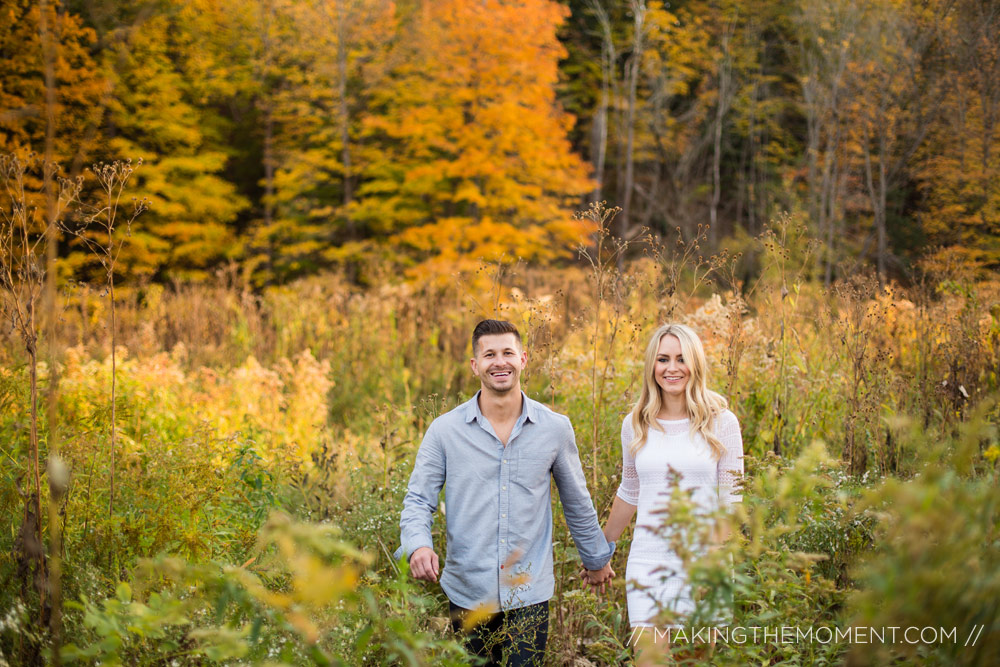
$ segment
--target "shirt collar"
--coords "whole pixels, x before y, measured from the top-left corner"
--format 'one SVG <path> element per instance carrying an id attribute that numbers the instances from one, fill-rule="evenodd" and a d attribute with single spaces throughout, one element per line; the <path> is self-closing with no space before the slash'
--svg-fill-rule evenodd
<path id="1" fill-rule="evenodd" d="M 529 399 L 523 391 L 521 391 L 522 401 L 522 411 L 519 420 L 524 419 L 533 423 L 538 423 L 537 410 L 534 402 Z M 465 422 L 469 423 L 483 416 L 478 403 L 478 399 L 481 393 L 480 389 L 466 405 Z"/>

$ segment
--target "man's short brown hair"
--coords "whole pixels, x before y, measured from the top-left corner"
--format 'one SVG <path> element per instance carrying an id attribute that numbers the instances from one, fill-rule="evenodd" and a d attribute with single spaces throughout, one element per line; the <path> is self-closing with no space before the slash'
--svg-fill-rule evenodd
<path id="1" fill-rule="evenodd" d="M 500 335 L 509 333 L 514 335 L 519 345 L 522 345 L 521 337 L 516 327 L 511 322 L 492 319 L 486 319 L 479 322 L 475 327 L 472 336 L 472 351 L 474 356 L 476 355 L 478 342 L 481 337 L 489 335 Z"/>

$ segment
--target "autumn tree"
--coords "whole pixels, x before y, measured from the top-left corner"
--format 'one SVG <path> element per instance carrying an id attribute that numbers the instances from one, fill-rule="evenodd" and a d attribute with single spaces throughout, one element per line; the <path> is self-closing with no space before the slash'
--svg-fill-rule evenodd
<path id="1" fill-rule="evenodd" d="M 830 285 L 839 254 L 839 232 L 844 232 L 843 201 L 848 174 L 844 148 L 847 129 L 848 66 L 858 58 L 858 33 L 864 17 L 857 9 L 854 2 L 846 0 L 804 0 L 792 16 L 797 36 L 797 60 L 801 85 L 801 106 L 806 122 L 804 157 L 806 165 L 806 206 L 814 230 L 826 245 L 822 259 L 825 283 Z"/>
<path id="2" fill-rule="evenodd" d="M 464 1 L 421 2 L 401 28 L 391 68 L 373 94 L 362 140 L 370 149 L 350 213 L 356 225 L 398 247 L 425 272 L 443 274 L 476 265 L 479 258 L 547 261 L 565 254 L 585 237 L 589 227 L 570 218 L 571 210 L 592 187 L 584 162 L 572 152 L 566 136 L 574 120 L 557 105 L 555 97 L 559 60 L 565 53 L 555 33 L 568 12 L 551 0 L 462 2 Z"/>
<path id="3" fill-rule="evenodd" d="M 157 13 L 134 12 L 128 6 L 112 6 L 114 20 L 105 24 L 103 65 L 113 84 L 104 121 L 105 142 L 101 157 L 108 160 L 124 157 L 144 159 L 144 167 L 133 194 L 149 199 L 150 211 L 132 230 L 132 237 L 121 258 L 122 271 L 135 277 L 204 279 L 209 269 L 235 250 L 235 236 L 230 224 L 246 202 L 222 175 L 228 158 L 223 139 L 225 121 L 207 102 L 204 61 L 214 61 L 210 43 L 200 39 L 205 30 L 195 4 L 164 0 Z M 71 267 L 85 275 L 98 272 L 90 255 L 81 248 L 70 256 Z"/>
<path id="4" fill-rule="evenodd" d="M 1000 44 L 997 39 L 1000 29 L 1000 5 L 982 0 L 960 0 L 948 19 L 946 43 L 951 60 L 949 68 L 953 85 L 951 92 L 943 101 L 944 108 L 939 121 L 933 128 L 926 145 L 918 154 L 920 189 L 926 204 L 920 218 L 926 232 L 935 243 L 957 249 L 969 263 L 996 268 L 1000 265 L 1000 123 Z"/>
<path id="5" fill-rule="evenodd" d="M 900 0 L 871 0 L 856 6 L 866 14 L 860 38 L 864 45 L 861 55 L 849 64 L 851 101 L 848 108 L 850 133 L 848 147 L 861 190 L 867 199 L 871 222 L 868 247 L 873 245 L 876 268 L 880 281 L 886 281 L 891 261 L 898 257 L 890 251 L 890 213 L 902 217 L 900 207 L 890 208 L 913 177 L 913 159 L 942 114 L 944 100 L 949 93 L 950 79 L 940 47 L 948 0 L 926 4 Z"/>
<path id="6" fill-rule="evenodd" d="M 366 151 L 360 142 L 372 81 L 382 69 L 395 38 L 396 16 L 394 4 L 364 0 L 325 0 L 283 5 L 267 0 L 261 3 L 269 13 L 261 16 L 261 51 L 264 55 L 261 98 L 268 126 L 265 158 L 274 164 L 265 178 L 264 214 L 252 232 L 250 263 L 259 280 L 286 279 L 327 266 L 351 253 L 352 244 L 367 237 L 366 231 L 357 226 L 351 212 L 358 184 L 366 167 Z M 307 32 L 312 38 L 305 43 L 299 37 Z"/>
<path id="7" fill-rule="evenodd" d="M 712 242 L 719 242 L 741 225 L 755 229 L 781 200 L 782 182 L 791 155 L 776 145 L 794 142 L 787 111 L 790 107 L 789 61 L 784 44 L 789 28 L 783 3 L 704 2 L 697 0 L 681 3 L 648 2 L 616 3 L 603 0 L 582 0 L 572 3 L 574 15 L 567 41 L 572 45 L 570 66 L 590 79 L 582 83 L 567 81 L 563 90 L 575 107 L 586 109 L 582 102 L 589 99 L 593 112 L 581 116 L 590 132 L 575 134 L 578 147 L 592 157 L 604 195 L 628 208 L 618 219 L 617 235 L 627 238 L 643 227 L 666 234 L 678 226 L 689 238 L 697 234 L 698 225 L 709 225 Z M 589 68 L 579 61 L 595 61 Z"/>
<path id="8" fill-rule="evenodd" d="M 910 259 L 930 243 L 960 248 L 971 261 L 997 264 L 997 119 L 1000 114 L 995 3 L 980 0 L 846 0 L 747 3 L 736 0 L 562 0 L 243 0 L 65 0 L 45 5 L 60 56 L 55 63 L 54 159 L 71 174 L 98 160 L 145 159 L 134 194 L 150 199 L 151 211 L 138 222 L 121 263 L 124 272 L 154 280 L 203 280 L 221 263 L 236 259 L 260 286 L 340 265 L 360 282 L 378 279 L 380 265 L 400 275 L 445 274 L 486 259 L 519 258 L 542 262 L 564 256 L 592 230 L 566 215 L 586 198 L 607 199 L 622 207 L 614 233 L 627 240 L 644 228 L 694 237 L 707 223 L 709 244 L 743 243 L 779 210 L 801 210 L 824 242 L 823 277 L 831 283 L 843 259 L 871 260 L 883 277 L 904 275 Z M 23 0 L 1 0 L 0 150 L 39 150 L 44 131 L 39 5 Z M 63 266 L 85 279 L 101 272 L 77 244 Z"/>
<path id="9" fill-rule="evenodd" d="M 579 114 L 582 129 L 574 134 L 579 150 L 590 155 L 598 188 L 594 196 L 623 204 L 623 212 L 616 217 L 616 235 L 627 238 L 646 225 L 662 231 L 685 216 L 679 210 L 674 178 L 681 168 L 680 157 L 690 146 L 688 120 L 705 115 L 695 108 L 693 91 L 711 63 L 709 44 L 712 36 L 699 19 L 685 9 L 676 14 L 661 2 L 616 3 L 603 0 L 583 0 L 571 4 L 574 13 L 565 40 L 570 47 L 570 57 L 564 69 L 580 75 L 564 82 L 561 91 L 569 106 Z"/>
<path id="10" fill-rule="evenodd" d="M 91 159 L 99 140 L 96 130 L 101 118 L 97 112 L 107 81 L 92 58 L 91 51 L 96 40 L 96 33 L 85 25 L 80 17 L 60 9 L 58 1 L 45 4 L 49 31 L 54 37 L 59 56 L 54 63 L 55 92 L 53 160 L 65 169 L 78 171 L 84 161 Z M 0 0 L 0 79 L 0 151 L 12 153 L 31 150 L 42 153 L 46 133 L 45 84 L 40 25 L 40 8 L 38 3 L 27 0 Z"/>

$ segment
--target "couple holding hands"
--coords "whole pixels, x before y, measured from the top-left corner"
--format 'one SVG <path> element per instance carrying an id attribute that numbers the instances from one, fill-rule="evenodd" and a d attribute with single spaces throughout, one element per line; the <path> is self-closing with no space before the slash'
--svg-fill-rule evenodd
<path id="1" fill-rule="evenodd" d="M 570 419 L 527 397 L 520 388 L 520 374 L 528 361 L 518 331 L 510 322 L 483 319 L 473 330 L 471 367 L 482 387 L 473 398 L 431 422 L 418 451 L 400 519 L 401 545 L 395 558 L 407 557 L 414 578 L 439 582 L 450 602 L 453 626 L 457 632 L 479 620 L 466 639 L 469 650 L 492 664 L 527 665 L 542 664 L 548 632 L 548 602 L 554 592 L 550 479 L 556 481 L 567 525 L 582 561 L 584 581 L 601 592 L 615 575 L 610 564 L 616 541 L 638 513 L 626 569 L 626 596 L 638 664 L 656 663 L 665 645 L 656 646 L 656 632 L 643 633 L 641 628 L 653 628 L 657 613 L 666 609 L 682 616 L 695 608 L 682 561 L 657 525 L 669 498 L 672 476 L 700 510 L 710 513 L 720 506 L 740 501 L 738 485 L 743 469 L 740 426 L 723 397 L 707 388 L 705 350 L 691 328 L 676 323 L 659 327 L 647 345 L 640 396 L 621 426 L 622 478 L 603 532 L 588 491 Z M 447 555 L 443 570 L 432 543 L 431 527 L 441 488 L 445 488 Z"/>

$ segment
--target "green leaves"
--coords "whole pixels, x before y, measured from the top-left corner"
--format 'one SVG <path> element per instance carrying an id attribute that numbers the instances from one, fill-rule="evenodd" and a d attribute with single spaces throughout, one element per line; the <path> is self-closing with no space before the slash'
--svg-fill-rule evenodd
<path id="1" fill-rule="evenodd" d="M 98 603 L 85 598 L 81 603 L 66 601 L 67 608 L 83 611 L 83 624 L 95 634 L 97 640 L 82 648 L 73 643 L 65 644 L 59 656 L 68 663 L 86 660 L 96 660 L 102 664 L 114 665 L 125 664 L 122 656 L 136 650 L 152 651 L 161 656 L 168 656 L 178 651 L 184 635 L 175 629 L 191 624 L 189 617 L 190 604 L 171 596 L 152 592 L 145 603 L 134 600 L 131 587 L 126 582 L 120 582 L 114 596 Z"/>

